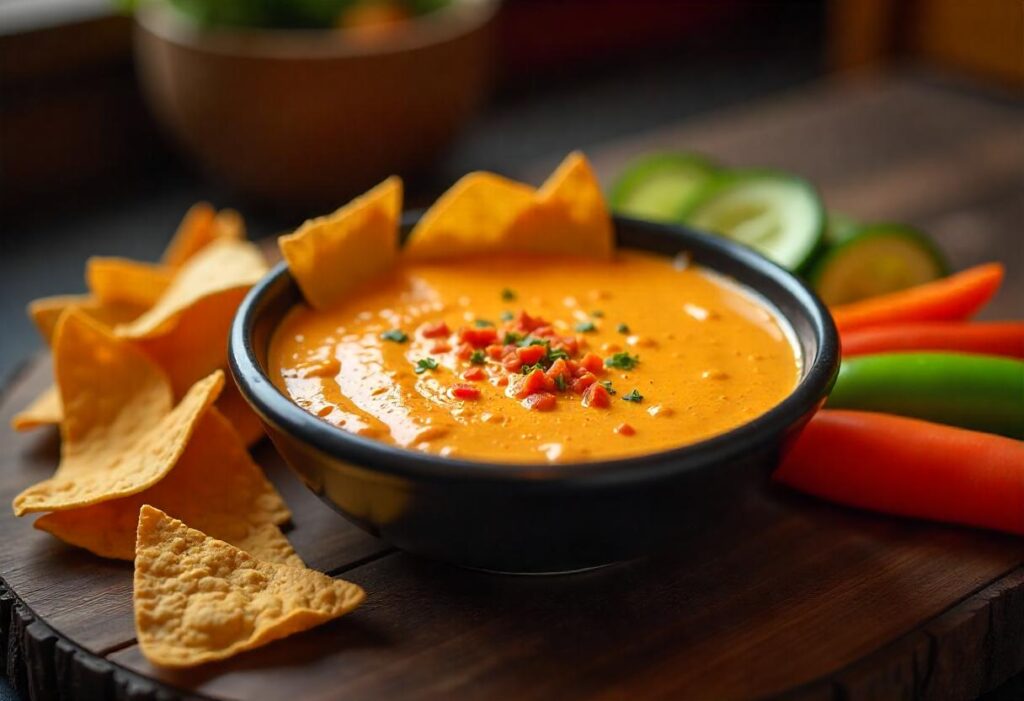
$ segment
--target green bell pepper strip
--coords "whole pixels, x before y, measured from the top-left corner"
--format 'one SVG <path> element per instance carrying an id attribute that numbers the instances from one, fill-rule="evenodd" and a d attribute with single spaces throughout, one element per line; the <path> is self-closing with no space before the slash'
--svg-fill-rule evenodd
<path id="1" fill-rule="evenodd" d="M 868 355 L 843 360 L 838 378 L 827 403 L 827 407 L 872 411 L 901 415 L 1017 438 L 1024 438 L 1024 362 L 1001 357 L 955 353 L 927 353 L 923 352 Z"/>

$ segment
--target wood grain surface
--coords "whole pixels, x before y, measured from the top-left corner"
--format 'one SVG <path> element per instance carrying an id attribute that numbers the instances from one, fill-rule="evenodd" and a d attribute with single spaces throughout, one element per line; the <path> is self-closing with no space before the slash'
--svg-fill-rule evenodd
<path id="1" fill-rule="evenodd" d="M 238 699 L 633 698 L 744 698 L 783 695 L 793 699 L 961 698 L 977 696 L 1024 669 L 1024 539 L 882 517 L 827 505 L 778 489 L 744 504 L 742 519 L 718 524 L 668 554 L 580 575 L 557 577 L 506 577 L 465 571 L 398 553 L 356 529 L 312 497 L 282 465 L 269 446 L 261 445 L 256 454 L 296 514 L 289 536 L 309 565 L 358 583 L 369 592 L 365 606 L 335 623 L 215 665 L 177 673 L 154 669 L 140 655 L 131 625 L 130 564 L 107 561 L 68 547 L 0 509 L 0 622 L 2 661 L 16 685 L 36 698 L 174 698 L 180 695 Z M 832 85 L 591 153 L 605 176 L 638 151 L 668 147 L 699 150 L 737 165 L 770 165 L 802 172 L 820 184 L 828 204 L 858 217 L 905 220 L 934 232 L 957 266 L 1000 257 L 1010 269 L 1009 282 L 987 317 L 1024 316 L 1024 254 L 1019 237 L 1024 215 L 1024 126 L 1020 105 L 908 78 L 886 82 Z M 5 435 L 0 450 L 0 502 L 51 472 L 58 456 L 55 431 Z M 36 360 L 3 395 L 0 418 L 3 424 L 49 380 L 49 365 Z"/>

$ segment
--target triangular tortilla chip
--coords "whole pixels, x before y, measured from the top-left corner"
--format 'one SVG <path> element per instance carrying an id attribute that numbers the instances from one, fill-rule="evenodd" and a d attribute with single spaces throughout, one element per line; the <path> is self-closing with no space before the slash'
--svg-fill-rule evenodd
<path id="1" fill-rule="evenodd" d="M 178 228 L 165 250 L 161 259 L 164 264 L 174 268 L 179 267 L 200 250 L 213 240 L 213 222 L 215 215 L 215 211 L 209 203 L 200 202 L 195 204 L 188 210 L 180 223 Z"/>
<path id="2" fill-rule="evenodd" d="M 247 446 L 251 446 L 265 436 L 263 425 L 258 417 L 243 397 L 233 379 L 228 377 L 221 395 L 215 405 L 229 422 Z"/>
<path id="3" fill-rule="evenodd" d="M 247 235 L 244 220 L 240 213 L 233 209 L 222 209 L 215 215 L 213 223 L 213 240 L 245 240 Z"/>
<path id="4" fill-rule="evenodd" d="M 170 286 L 153 307 L 132 322 L 118 326 L 116 332 L 119 337 L 139 339 L 153 337 L 168 333 L 175 327 L 184 311 L 201 300 L 219 294 L 231 294 L 250 287 L 264 275 L 267 269 L 266 263 L 258 248 L 253 244 L 243 241 L 219 240 L 211 243 L 187 261 L 179 270 Z"/>
<path id="5" fill-rule="evenodd" d="M 227 209 L 217 212 L 207 203 L 201 202 L 192 206 L 184 216 L 174 236 L 163 253 L 162 262 L 169 267 L 178 268 L 212 242 L 218 240 L 242 240 L 246 238 L 245 222 L 236 210 Z"/>
<path id="6" fill-rule="evenodd" d="M 605 258 L 610 257 L 614 249 L 614 237 L 612 220 L 598 181 L 584 155 L 574 151 L 562 163 L 537 192 L 533 205 L 521 213 L 509 227 L 504 236 L 506 250 L 540 253 L 570 254 Z"/>
<path id="7" fill-rule="evenodd" d="M 167 377 L 143 352 L 117 338 L 84 315 L 71 310 L 59 322 L 54 345 L 55 373 L 63 407 L 61 462 L 54 476 L 26 489 L 13 500 L 14 514 L 72 509 L 141 492 L 162 479 L 180 457 L 200 416 L 215 399 L 223 384 L 223 373 L 218 371 L 196 384 L 173 409 L 171 388 Z"/>
<path id="8" fill-rule="evenodd" d="M 28 313 L 47 345 L 52 345 L 53 334 L 61 314 L 71 308 L 78 310 L 109 328 L 131 321 L 139 316 L 146 308 L 142 306 L 128 303 L 104 303 L 89 295 L 58 295 L 34 300 L 28 304 Z"/>
<path id="9" fill-rule="evenodd" d="M 211 243 L 218 240 L 244 240 L 246 236 L 245 222 L 238 212 L 232 209 L 224 209 L 216 213 L 208 203 L 197 203 L 187 212 L 174 236 L 162 255 L 162 262 L 173 268 L 180 267 Z"/>
<path id="10" fill-rule="evenodd" d="M 397 256 L 398 244 L 398 225 L 402 204 L 402 180 L 393 176 L 330 215 L 307 221 L 293 233 L 279 238 L 279 248 L 306 301 L 316 309 L 332 307 L 347 291 L 391 268 Z"/>
<path id="11" fill-rule="evenodd" d="M 223 291 L 200 299 L 180 311 L 174 319 L 173 326 L 167 333 L 133 339 L 135 344 L 154 360 L 170 378 L 175 397 L 180 397 L 199 379 L 226 365 L 229 331 L 238 307 L 248 291 L 249 287 L 240 287 Z"/>
<path id="12" fill-rule="evenodd" d="M 403 255 L 412 259 L 440 259 L 495 252 L 503 249 L 507 229 L 522 213 L 532 206 L 535 194 L 533 188 L 488 172 L 474 172 L 463 177 L 444 193 L 422 217 L 411 232 L 403 249 Z"/>
<path id="13" fill-rule="evenodd" d="M 88 295 L 61 295 L 34 300 L 28 304 L 29 314 L 47 345 L 51 345 L 56 326 L 62 314 L 73 308 L 109 328 L 136 318 L 145 309 L 136 305 L 120 303 L 102 303 Z M 14 430 L 24 432 L 46 425 L 58 425 L 64 416 L 57 388 L 52 385 L 45 390 L 27 407 L 12 418 L 11 424 Z"/>
<path id="14" fill-rule="evenodd" d="M 104 557 L 131 560 L 134 556 L 136 529 L 139 509 L 144 504 L 150 504 L 201 529 L 207 534 L 232 544 L 263 560 L 301 566 L 301 562 L 277 526 L 291 518 L 288 509 L 278 493 L 249 455 L 240 438 L 225 418 L 211 407 L 201 418 L 187 447 L 171 471 L 160 481 L 146 490 L 130 496 L 76 509 L 45 514 L 34 523 L 35 527 L 48 532 L 65 541 Z"/>
<path id="15" fill-rule="evenodd" d="M 27 407 L 12 417 L 11 425 L 14 430 L 21 432 L 28 431 L 44 425 L 52 425 L 59 424 L 63 416 L 63 412 L 59 393 L 56 387 L 52 385 L 45 390 Z"/>
<path id="16" fill-rule="evenodd" d="M 127 304 L 145 308 L 153 306 L 169 287 L 174 276 L 173 270 L 165 266 L 115 257 L 97 257 L 93 256 L 86 263 L 86 282 L 92 296 L 102 304 Z"/>
<path id="17" fill-rule="evenodd" d="M 308 569 L 264 562 L 220 540 L 215 540 L 150 506 L 143 506 L 139 513 L 133 593 L 137 639 L 145 658 L 157 666 L 176 668 L 188 667 L 225 658 L 316 626 L 350 612 L 362 602 L 365 592 L 356 585 Z"/>

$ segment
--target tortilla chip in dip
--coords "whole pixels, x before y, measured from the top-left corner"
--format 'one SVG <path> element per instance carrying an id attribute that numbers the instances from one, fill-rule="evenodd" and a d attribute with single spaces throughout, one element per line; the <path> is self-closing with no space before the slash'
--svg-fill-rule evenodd
<path id="1" fill-rule="evenodd" d="M 316 308 L 327 308 L 333 305 L 349 290 L 389 269 L 396 259 L 398 247 L 398 224 L 402 206 L 402 180 L 393 176 L 363 195 L 329 215 L 308 221 L 293 233 L 279 238 L 280 250 L 305 299 Z"/>

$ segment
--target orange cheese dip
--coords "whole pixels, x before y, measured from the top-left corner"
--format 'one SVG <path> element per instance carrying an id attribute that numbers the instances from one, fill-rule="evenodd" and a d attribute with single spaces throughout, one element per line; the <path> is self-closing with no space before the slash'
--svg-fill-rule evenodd
<path id="1" fill-rule="evenodd" d="M 303 409 L 345 430 L 410 449 L 459 458 L 497 462 L 577 462 L 641 455 L 681 446 L 727 431 L 764 413 L 788 395 L 796 384 L 801 364 L 787 327 L 765 303 L 733 282 L 685 261 L 637 251 L 619 250 L 611 261 L 585 258 L 496 256 L 439 262 L 405 262 L 326 312 L 299 306 L 284 319 L 271 343 L 270 358 L 273 381 Z"/>

